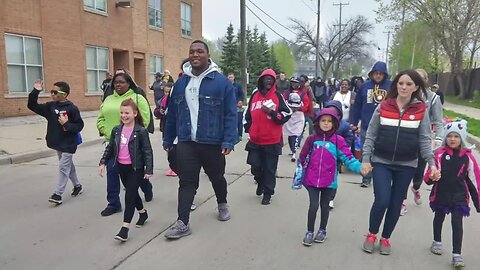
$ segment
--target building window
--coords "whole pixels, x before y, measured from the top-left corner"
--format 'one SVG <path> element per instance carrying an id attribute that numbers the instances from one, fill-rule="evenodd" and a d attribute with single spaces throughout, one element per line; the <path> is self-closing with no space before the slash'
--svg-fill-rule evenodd
<path id="1" fill-rule="evenodd" d="M 181 5 L 181 29 L 182 35 L 187 36 L 192 36 L 192 18 L 191 20 L 192 9 L 191 5 L 182 2 Z"/>
<path id="2" fill-rule="evenodd" d="M 92 9 L 96 11 L 105 12 L 107 11 L 107 0 L 83 0 L 84 6 L 84 8 L 88 9 Z"/>
<path id="3" fill-rule="evenodd" d="M 97 47 L 87 46 L 86 49 L 87 78 L 87 88 L 88 92 L 96 92 L 101 91 L 100 85 L 105 78 L 108 71 L 109 63 L 109 53 L 108 48 Z"/>
<path id="4" fill-rule="evenodd" d="M 149 25 L 153 27 L 160 28 L 164 27 L 163 26 L 162 11 L 162 0 L 149 0 L 148 14 L 149 18 Z"/>
<path id="5" fill-rule="evenodd" d="M 7 62 L 8 84 L 9 93 L 27 93 L 33 86 L 34 81 L 37 79 L 43 79 L 43 69 L 42 48 L 41 39 L 32 37 L 9 34 L 5 34 L 6 56 Z"/>
<path id="6" fill-rule="evenodd" d="M 156 55 L 151 55 L 150 60 L 150 84 L 154 84 L 153 83 L 155 80 L 155 73 L 157 72 L 161 72 L 162 74 L 163 68 L 163 57 Z"/>

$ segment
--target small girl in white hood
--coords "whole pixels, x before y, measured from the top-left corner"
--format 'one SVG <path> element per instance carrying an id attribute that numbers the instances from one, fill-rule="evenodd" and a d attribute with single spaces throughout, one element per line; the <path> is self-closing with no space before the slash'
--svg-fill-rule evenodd
<path id="1" fill-rule="evenodd" d="M 296 93 L 290 93 L 288 100 L 288 104 L 293 112 L 290 119 L 283 125 L 283 134 L 288 137 L 288 141 L 291 152 L 290 153 L 292 162 L 296 162 L 296 151 L 299 147 L 300 141 L 300 136 L 303 130 L 305 122 L 305 116 L 301 109 L 303 104 L 300 96 Z"/>

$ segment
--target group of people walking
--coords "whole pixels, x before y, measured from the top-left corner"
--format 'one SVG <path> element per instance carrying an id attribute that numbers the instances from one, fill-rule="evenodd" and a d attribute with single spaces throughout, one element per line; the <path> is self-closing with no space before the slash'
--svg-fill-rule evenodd
<path id="1" fill-rule="evenodd" d="M 262 197 L 261 205 L 269 205 L 275 192 L 277 165 L 282 151 L 284 134 L 288 142 L 291 158 L 295 165 L 293 189 L 307 188 L 309 199 L 306 233 L 302 243 L 307 246 L 326 240 L 329 214 L 338 186 L 338 166 L 344 164 L 352 171 L 362 175 L 362 187 L 368 187 L 373 179 L 374 200 L 370 212 L 368 232 L 362 249 L 371 254 L 375 249 L 382 221 L 383 227 L 378 247 L 379 253 L 387 255 L 392 252 L 390 240 L 401 212 L 412 178 L 415 182 L 411 189 L 416 203 L 422 202 L 419 190 L 422 178 L 427 184 L 434 184 L 429 204 L 435 213 L 433 224 L 434 239 L 430 250 L 437 255 L 442 253 L 441 231 L 445 215 L 452 213 L 453 245 L 453 265 L 462 267 L 461 246 L 463 234 L 462 219 L 469 214 L 469 199 L 474 200 L 476 211 L 480 211 L 477 188 L 480 183 L 480 170 L 466 140 L 467 125 L 465 121 L 450 122 L 444 131 L 440 97 L 428 89 L 428 77 L 423 70 L 407 70 L 399 72 L 390 83 L 385 63 L 377 62 L 368 75 L 369 79 L 352 91 L 348 80 L 341 81 L 339 90 L 332 93 L 330 101 L 320 99 L 323 104 L 315 106 L 315 92 L 308 88 L 306 76 L 292 78 L 285 83 L 285 74 L 280 74 L 280 80 L 272 69 L 267 69 L 259 76 L 256 89 L 252 92 L 244 114 L 242 89 L 219 72 L 217 65 L 209 58 L 209 48 L 203 41 L 197 40 L 190 45 L 188 59 L 182 65 L 182 74 L 175 83 L 163 78 L 161 84 L 163 96 L 155 95 L 163 135 L 163 149 L 167 151 L 170 168 L 179 177 L 177 221 L 164 235 L 169 239 L 177 239 L 191 234 L 190 213 L 199 184 L 199 176 L 202 167 L 211 182 L 218 205 L 217 220 L 224 222 L 231 218 L 227 200 L 227 183 L 225 177 L 226 158 L 241 138 L 243 128 L 250 137 L 244 149 L 249 152 L 246 160 L 257 183 L 255 194 Z M 149 179 L 153 176 L 153 152 L 148 133 L 152 120 L 152 112 L 143 91 L 126 72 L 118 72 L 112 77 L 110 87 L 114 91 L 103 99 L 96 126 L 106 140 L 106 146 L 99 163 L 99 174 L 107 176 L 107 207 L 100 213 L 104 217 L 122 211 L 120 200 L 120 179 L 125 189 L 124 222 L 115 239 L 126 241 L 136 208 L 139 214 L 136 227 L 142 227 L 149 217 L 138 191 L 140 187 L 147 202 L 153 199 L 153 187 Z M 38 95 L 43 90 L 41 81 L 36 81 L 28 102 L 28 108 L 48 119 L 47 145 L 59 153 L 59 182 L 49 201 L 60 205 L 69 178 L 73 184 L 72 196 L 78 196 L 83 190 L 76 174 L 72 158 L 80 141 L 83 124 L 78 108 L 67 99 L 70 89 L 66 82 L 57 82 L 51 91 L 52 101 L 44 104 L 37 104 Z M 351 152 L 354 132 L 360 133 L 362 144 L 362 158 L 358 161 Z M 307 122 L 310 122 L 311 132 L 301 145 Z M 320 207 L 320 227 L 315 234 L 315 220 Z M 432 152 L 432 124 L 436 135 L 434 148 Z"/>

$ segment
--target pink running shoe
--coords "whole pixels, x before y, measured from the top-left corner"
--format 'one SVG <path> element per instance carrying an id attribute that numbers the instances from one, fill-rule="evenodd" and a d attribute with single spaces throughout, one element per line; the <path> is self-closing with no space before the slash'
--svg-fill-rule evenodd
<path id="1" fill-rule="evenodd" d="M 166 176 L 177 176 L 177 175 L 173 170 L 169 169 L 166 173 Z"/>
<path id="2" fill-rule="evenodd" d="M 414 201 L 417 205 L 421 205 L 422 204 L 422 200 L 421 195 L 419 190 L 415 190 L 412 185 L 411 190 L 414 195 Z"/>

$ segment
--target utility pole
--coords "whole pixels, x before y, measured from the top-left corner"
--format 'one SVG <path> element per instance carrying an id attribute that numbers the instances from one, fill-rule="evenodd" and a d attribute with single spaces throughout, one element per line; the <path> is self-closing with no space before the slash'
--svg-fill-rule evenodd
<path id="1" fill-rule="evenodd" d="M 402 16 L 401 20 L 400 31 L 396 31 L 398 32 L 396 33 L 399 38 L 398 39 L 399 44 L 398 44 L 397 63 L 397 73 L 399 73 L 400 69 L 400 58 L 401 52 L 402 40 L 404 27 L 406 8 L 406 6 L 403 0 L 402 2 L 402 7 L 403 5 L 402 12 Z M 402 31 L 402 33 L 399 32 Z"/>
<path id="2" fill-rule="evenodd" d="M 349 3 L 343 3 L 341 0 L 340 3 L 333 3 L 333 6 L 339 6 L 339 24 L 334 26 L 338 26 L 339 28 L 339 36 L 338 49 L 340 49 L 342 39 L 341 38 L 342 30 L 342 26 L 346 26 L 346 24 L 342 24 L 342 10 L 343 6 L 350 5 Z M 338 76 L 340 61 L 337 59 L 335 67 L 336 70 L 335 71 L 334 77 L 336 77 Z"/>
<path id="3" fill-rule="evenodd" d="M 316 45 L 315 70 L 315 80 L 319 77 L 320 73 L 319 62 L 319 51 L 320 43 L 319 45 L 320 39 L 320 4 L 321 0 L 318 0 L 317 7 L 317 21 L 316 40 Z"/>
<path id="4" fill-rule="evenodd" d="M 387 66 L 387 69 L 389 65 L 388 61 L 389 55 L 389 47 L 390 35 L 391 31 L 389 30 L 386 32 L 382 32 L 385 34 L 387 34 L 387 42 L 386 51 L 386 55 L 385 59 L 386 58 L 385 62 Z"/>
<path id="5" fill-rule="evenodd" d="M 246 94 L 247 91 L 247 66 L 246 37 L 246 5 L 245 0 L 240 0 L 240 59 L 241 73 L 242 87 L 244 90 Z"/>
<path id="6" fill-rule="evenodd" d="M 387 34 L 387 42 L 385 62 L 387 66 L 388 69 L 389 65 L 389 49 L 390 35 L 392 32 L 391 30 L 395 28 L 394 26 L 387 26 L 386 28 L 388 31 L 382 33 Z"/>

